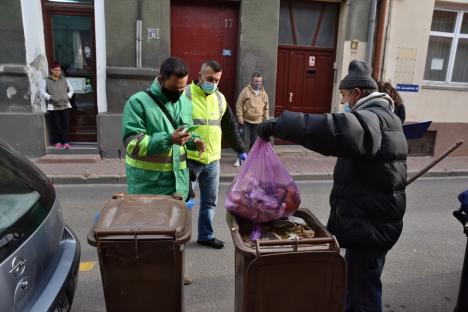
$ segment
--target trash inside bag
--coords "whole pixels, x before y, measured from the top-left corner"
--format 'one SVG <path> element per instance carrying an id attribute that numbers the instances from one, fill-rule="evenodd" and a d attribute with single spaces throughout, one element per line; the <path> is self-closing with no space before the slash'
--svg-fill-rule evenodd
<path id="1" fill-rule="evenodd" d="M 246 161 L 242 166 L 240 171 L 234 180 L 228 192 L 225 203 L 226 209 L 235 216 L 248 220 L 255 223 L 268 222 L 293 215 L 299 206 L 301 201 L 299 191 L 295 183 L 285 167 L 281 162 L 274 151 L 270 143 L 260 138 L 258 138 L 251 150 Z"/>
<path id="2" fill-rule="evenodd" d="M 261 241 L 282 240 L 307 239 L 316 237 L 316 232 L 306 224 L 298 224 L 291 222 L 286 219 L 281 219 L 281 224 L 276 221 L 258 224 L 260 223 L 251 224 L 250 232 L 241 233 L 242 238 L 244 242 L 247 246 L 251 248 L 255 248 L 255 241 L 257 240 Z M 288 222 L 283 222 L 283 220 L 288 221 Z"/>

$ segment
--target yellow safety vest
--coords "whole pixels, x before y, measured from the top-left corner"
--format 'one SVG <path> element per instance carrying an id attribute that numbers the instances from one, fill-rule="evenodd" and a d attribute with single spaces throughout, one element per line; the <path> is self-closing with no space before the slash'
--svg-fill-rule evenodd
<path id="1" fill-rule="evenodd" d="M 221 121 L 227 107 L 226 101 L 221 92 L 217 91 L 211 94 L 207 95 L 204 92 L 198 85 L 193 82 L 185 88 L 185 96 L 192 101 L 192 114 L 193 124 L 198 126 L 194 132 L 199 138 L 205 142 L 206 146 L 205 152 L 201 153 L 194 151 L 187 151 L 187 157 L 192 160 L 194 160 L 204 164 L 208 164 L 221 158 L 221 142 L 222 138 Z"/>

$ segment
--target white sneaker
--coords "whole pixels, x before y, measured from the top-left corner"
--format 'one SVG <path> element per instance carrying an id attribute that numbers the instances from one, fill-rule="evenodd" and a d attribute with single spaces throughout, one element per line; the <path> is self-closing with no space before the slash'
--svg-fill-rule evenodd
<path id="1" fill-rule="evenodd" d="M 236 161 L 233 166 L 236 167 L 240 167 L 240 162 L 238 158 L 237 157 Z"/>

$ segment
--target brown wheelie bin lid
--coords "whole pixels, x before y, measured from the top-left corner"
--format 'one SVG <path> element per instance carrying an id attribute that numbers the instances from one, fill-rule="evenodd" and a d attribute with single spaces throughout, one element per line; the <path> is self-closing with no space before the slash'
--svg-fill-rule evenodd
<path id="1" fill-rule="evenodd" d="M 101 212 L 100 217 L 95 226 L 94 231 L 94 235 L 97 241 L 108 238 L 111 239 L 128 239 L 137 235 L 152 236 L 153 239 L 173 237 L 176 243 L 181 244 L 187 242 L 190 238 L 190 214 L 183 201 L 176 199 L 171 196 L 159 195 L 125 195 L 123 197 L 109 201 Z"/>

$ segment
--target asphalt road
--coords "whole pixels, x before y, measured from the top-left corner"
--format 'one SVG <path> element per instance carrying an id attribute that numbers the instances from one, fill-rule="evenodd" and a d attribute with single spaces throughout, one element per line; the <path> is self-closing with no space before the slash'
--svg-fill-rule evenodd
<path id="1" fill-rule="evenodd" d="M 384 295 L 384 311 L 435 312 L 453 311 L 456 301 L 466 241 L 461 226 L 452 215 L 452 211 L 458 207 L 457 194 L 468 188 L 468 178 L 421 179 L 407 189 L 408 200 L 404 231 L 398 243 L 389 253 L 383 275 Z M 225 220 L 225 213 L 222 205 L 228 185 L 222 185 L 220 191 L 220 203 L 215 222 L 215 227 L 218 238 L 226 242 L 226 247 L 222 250 L 214 250 L 199 246 L 192 242 L 187 245 L 186 262 L 186 271 L 194 278 L 194 284 L 185 287 L 185 312 L 233 311 L 234 293 L 234 249 Z M 57 187 L 66 220 L 81 240 L 83 269 L 80 273 L 78 285 L 72 311 L 79 312 L 105 311 L 103 295 L 96 250 L 87 244 L 86 236 L 95 214 L 111 196 L 114 192 L 126 190 L 124 185 L 84 185 L 68 186 L 62 185 Z M 301 182 L 302 207 L 310 209 L 325 224 L 328 214 L 328 198 L 331 187 L 330 182 Z M 192 239 L 196 238 L 196 226 L 197 209 L 193 208 L 194 223 Z"/>

